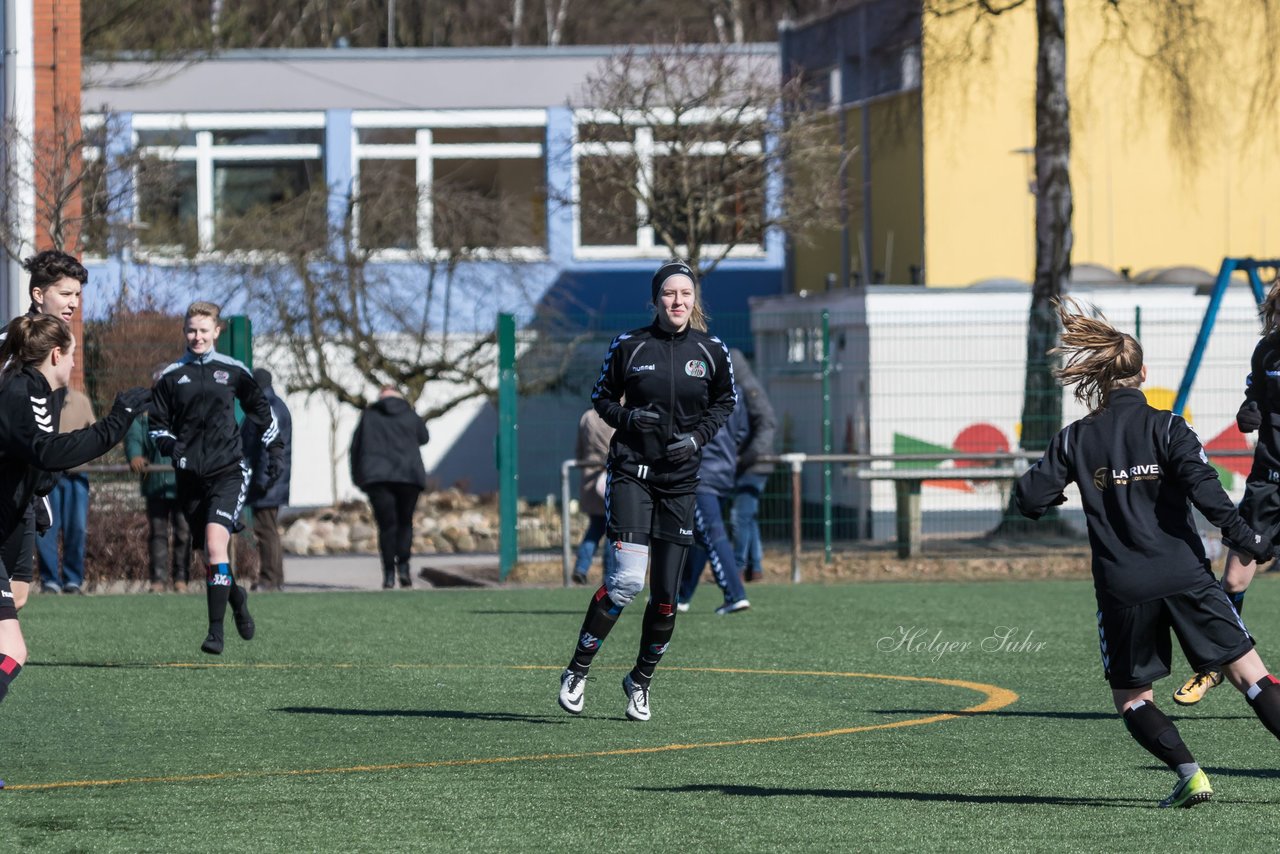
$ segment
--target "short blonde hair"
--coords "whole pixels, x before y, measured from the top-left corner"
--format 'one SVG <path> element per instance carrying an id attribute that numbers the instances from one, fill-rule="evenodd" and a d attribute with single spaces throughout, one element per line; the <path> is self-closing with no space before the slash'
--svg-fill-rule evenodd
<path id="1" fill-rule="evenodd" d="M 221 325 L 220 310 L 220 306 L 215 303 L 207 301 L 197 301 L 190 304 L 185 314 L 184 321 L 198 316 L 209 317 L 214 321 L 215 325 Z"/>

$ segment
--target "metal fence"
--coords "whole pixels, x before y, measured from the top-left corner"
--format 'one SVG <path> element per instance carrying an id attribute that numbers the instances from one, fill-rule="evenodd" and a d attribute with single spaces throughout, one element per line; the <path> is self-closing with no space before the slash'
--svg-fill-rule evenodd
<path id="1" fill-rule="evenodd" d="M 979 536 L 998 527 L 1007 509 L 1011 477 L 966 476 L 960 469 L 1021 457 L 1019 445 L 1026 355 L 1026 297 L 1013 306 L 980 299 L 968 306 L 954 300 L 892 297 L 847 308 L 837 305 L 756 307 L 751 316 L 713 316 L 711 331 L 745 352 L 766 388 L 778 418 L 777 454 L 808 454 L 798 471 L 780 462 L 767 484 L 759 515 L 765 544 L 780 549 L 845 547 L 858 543 L 887 543 L 899 538 L 899 482 L 915 480 L 920 486 L 919 524 L 922 540 Z M 560 463 L 572 456 L 577 424 L 613 333 L 647 323 L 646 315 L 606 318 L 568 343 L 567 369 L 554 388 L 518 398 L 520 492 L 530 501 L 566 502 Z M 1231 497 L 1239 500 L 1250 463 L 1250 442 L 1233 423 L 1260 326 L 1248 295 L 1221 310 L 1184 415 L 1199 434 Z M 1157 290 L 1126 289 L 1093 297 L 1110 321 L 1142 341 L 1149 373 L 1144 389 L 1152 406 L 1171 409 L 1204 313 L 1204 299 L 1184 287 L 1175 299 Z M 1068 392 L 1062 396 L 1063 424 L 1083 416 L 1086 411 Z M 1071 490 L 1063 516 L 1080 525 L 1079 500 Z M 564 511 L 574 543 L 586 519 Z M 525 332 L 517 348 L 537 349 L 535 332 Z M 570 474 L 567 509 L 573 511 L 577 477 Z"/>

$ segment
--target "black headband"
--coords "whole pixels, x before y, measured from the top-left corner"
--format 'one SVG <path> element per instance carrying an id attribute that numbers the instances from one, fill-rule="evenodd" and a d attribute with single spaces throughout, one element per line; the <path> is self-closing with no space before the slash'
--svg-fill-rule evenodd
<path id="1" fill-rule="evenodd" d="M 664 282 L 672 276 L 681 275 L 686 276 L 696 283 L 696 279 L 690 267 L 682 261 L 671 261 L 662 265 L 655 273 L 652 280 L 652 292 L 651 301 L 656 303 Z"/>

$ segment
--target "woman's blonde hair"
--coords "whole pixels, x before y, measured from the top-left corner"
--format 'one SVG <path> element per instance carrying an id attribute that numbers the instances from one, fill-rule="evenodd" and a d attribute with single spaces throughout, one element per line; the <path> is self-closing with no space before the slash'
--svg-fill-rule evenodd
<path id="1" fill-rule="evenodd" d="M 5 378 L 19 371 L 25 366 L 40 366 L 55 348 L 61 348 L 64 353 L 71 347 L 74 339 L 69 325 L 58 316 L 40 314 L 36 315 L 23 315 L 11 321 L 8 325 L 4 342 L 0 349 L 0 365 L 4 366 L 0 378 Z"/>
<path id="2" fill-rule="evenodd" d="M 1131 336 L 1116 329 L 1099 313 L 1096 317 L 1085 314 L 1076 301 L 1069 299 L 1054 303 L 1063 327 L 1061 345 L 1050 350 L 1050 355 L 1064 355 L 1064 363 L 1053 372 L 1063 386 L 1074 386 L 1074 398 L 1094 412 L 1106 406 L 1111 391 L 1116 388 L 1132 388 L 1140 386 L 1144 352 L 1139 342 Z"/>
<path id="3" fill-rule="evenodd" d="M 1267 337 L 1275 334 L 1280 327 L 1280 271 L 1278 271 L 1277 279 L 1272 284 L 1267 294 L 1259 305 L 1258 310 L 1263 323 L 1262 337 Z"/>

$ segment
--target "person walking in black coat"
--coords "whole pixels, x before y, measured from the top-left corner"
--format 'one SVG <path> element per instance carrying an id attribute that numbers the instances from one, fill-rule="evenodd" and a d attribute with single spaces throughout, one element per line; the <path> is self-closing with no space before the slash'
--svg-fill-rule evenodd
<path id="1" fill-rule="evenodd" d="M 253 512 L 253 527 L 260 560 L 259 577 L 250 590 L 280 590 L 283 585 L 283 559 L 278 524 L 279 508 L 288 505 L 290 496 L 292 420 L 287 404 L 274 392 L 272 373 L 264 368 L 256 368 L 252 375 L 269 402 L 283 449 L 280 453 L 280 471 L 274 483 L 269 480 L 269 453 L 262 441 L 262 428 L 250 419 L 245 419 L 241 426 L 242 444 L 246 460 L 252 471 L 246 502 Z"/>
<path id="2" fill-rule="evenodd" d="M 382 562 L 384 590 L 394 587 L 398 576 L 400 587 L 412 587 L 409 564 L 413 538 L 413 514 L 419 497 L 426 486 L 426 474 L 420 450 L 429 440 L 429 432 L 423 420 L 396 389 L 384 386 L 378 400 L 363 411 L 352 439 L 349 456 L 353 483 L 368 496 L 378 528 L 379 550 Z"/>

